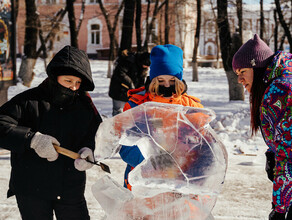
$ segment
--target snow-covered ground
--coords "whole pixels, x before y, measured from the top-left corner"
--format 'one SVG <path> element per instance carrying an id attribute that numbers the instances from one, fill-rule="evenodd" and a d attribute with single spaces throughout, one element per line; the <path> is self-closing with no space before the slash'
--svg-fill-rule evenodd
<path id="1" fill-rule="evenodd" d="M 191 78 L 192 70 L 188 66 L 184 71 L 184 77 L 188 85 L 188 94 L 193 95 L 201 99 L 203 105 L 208 108 L 213 109 L 217 115 L 216 120 L 211 123 L 212 126 L 225 145 L 229 156 L 227 173 L 222 192 L 218 197 L 217 202 L 212 212 L 216 220 L 242 220 L 267 219 L 268 215 L 271 210 L 271 200 L 272 184 L 267 178 L 264 170 L 265 164 L 265 158 L 264 153 L 267 148 L 259 133 L 256 137 L 250 137 L 248 94 L 245 101 L 229 101 L 228 86 L 226 75 L 223 69 L 199 68 L 199 82 L 192 82 Z M 94 80 L 96 87 L 94 91 L 90 93 L 94 103 L 100 113 L 104 118 L 111 117 L 112 106 L 112 102 L 108 95 L 108 90 L 110 79 L 106 78 L 107 72 L 107 61 L 91 60 L 91 64 Z M 9 153 L 1 149 L 0 154 L 0 220 L 16 220 L 21 219 L 16 204 L 15 197 L 6 198 L 6 194 L 8 186 L 10 171 Z M 91 186 L 104 174 L 97 165 L 87 172 L 87 186 L 85 195 L 87 199 L 91 219 L 96 220 L 103 219 L 104 213 L 100 206 L 91 193 Z M 109 175 L 122 184 L 125 164 L 122 160 L 117 158 L 105 161 L 111 168 L 112 173 Z M 35 70 L 36 74 L 31 86 L 37 86 L 40 82 L 46 78 L 43 62 L 38 60 Z M 19 84 L 9 88 L 8 96 L 9 99 L 27 88 Z"/>

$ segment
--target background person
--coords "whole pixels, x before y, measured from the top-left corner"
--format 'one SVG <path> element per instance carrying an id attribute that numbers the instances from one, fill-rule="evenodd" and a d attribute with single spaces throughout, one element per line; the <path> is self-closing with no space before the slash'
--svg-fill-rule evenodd
<path id="1" fill-rule="evenodd" d="M 30 89 L 17 95 L 0 107 L 0 139 L 1 147 L 11 151 L 11 175 L 7 197 L 15 195 L 20 213 L 23 220 L 53 220 L 53 210 L 57 219 L 84 220 L 90 219 L 84 195 L 86 179 L 85 170 L 93 166 L 84 159 L 93 160 L 93 151 L 95 147 L 95 134 L 99 125 L 102 121 L 87 92 L 94 89 L 89 61 L 85 52 L 70 46 L 66 46 L 57 53 L 47 67 L 48 78 L 41 83 L 38 87 Z M 82 159 L 73 160 L 56 152 L 53 144 L 58 145 L 79 153 Z"/>
<path id="2" fill-rule="evenodd" d="M 272 198 L 273 209 L 269 216 L 270 220 L 292 219 L 292 210 L 290 210 L 292 198 L 292 181 L 291 177 L 292 173 L 292 148 L 291 141 L 292 131 L 291 127 L 292 105 L 292 54 L 281 51 L 274 53 L 260 37 L 255 33 L 254 37 L 241 46 L 234 56 L 232 64 L 234 70 L 238 76 L 238 82 L 244 86 L 250 94 L 251 116 L 251 123 L 252 133 L 255 134 L 260 128 L 264 139 L 268 147 L 266 154 L 267 158 L 267 164 L 266 169 L 268 176 L 273 182 L 273 200 Z"/>
<path id="3" fill-rule="evenodd" d="M 134 53 L 124 50 L 117 60 L 116 63 L 113 74 L 111 78 L 109 90 L 109 95 L 113 101 L 113 110 L 112 114 L 113 116 L 122 112 L 125 104 L 128 100 L 127 92 L 131 89 L 139 88 L 144 85 L 150 63 L 150 54 L 147 52 L 140 52 Z"/>

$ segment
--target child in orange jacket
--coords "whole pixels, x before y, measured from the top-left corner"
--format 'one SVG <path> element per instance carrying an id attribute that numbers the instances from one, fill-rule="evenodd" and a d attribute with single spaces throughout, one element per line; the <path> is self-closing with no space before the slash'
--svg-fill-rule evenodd
<path id="1" fill-rule="evenodd" d="M 159 45 L 153 48 L 150 55 L 151 62 L 150 67 L 150 75 L 146 81 L 145 86 L 137 89 L 129 90 L 128 94 L 129 100 L 124 107 L 124 111 L 128 110 L 145 102 L 151 101 L 170 104 L 179 104 L 179 105 L 203 108 L 203 106 L 198 98 L 186 94 L 187 86 L 183 78 L 183 52 L 179 47 L 168 44 L 166 45 Z M 128 164 L 125 173 L 125 181 L 124 186 L 131 190 L 131 186 L 128 182 L 128 175 L 130 171 L 144 160 L 144 158 L 137 146 L 122 146 L 120 152 L 121 158 Z M 163 120 L 165 124 L 167 120 Z"/>

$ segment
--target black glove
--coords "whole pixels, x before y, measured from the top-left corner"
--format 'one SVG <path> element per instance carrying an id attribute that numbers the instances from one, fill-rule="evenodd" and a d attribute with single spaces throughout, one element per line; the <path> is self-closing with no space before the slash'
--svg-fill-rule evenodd
<path id="1" fill-rule="evenodd" d="M 265 153 L 266 157 L 266 165 L 265 169 L 268 177 L 272 182 L 274 179 L 274 175 L 275 159 L 275 154 L 273 152 L 269 151 L 268 151 Z"/>
<path id="2" fill-rule="evenodd" d="M 273 211 L 269 214 L 269 220 L 285 220 L 285 214 L 287 213 L 281 213 L 274 211 L 276 210 L 271 210 Z"/>

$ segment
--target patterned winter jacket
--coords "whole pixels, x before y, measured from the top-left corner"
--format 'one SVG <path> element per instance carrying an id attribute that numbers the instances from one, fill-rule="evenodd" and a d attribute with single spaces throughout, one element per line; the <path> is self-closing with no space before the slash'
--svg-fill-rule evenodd
<path id="1" fill-rule="evenodd" d="M 273 194 L 273 201 L 276 211 L 282 213 L 286 212 L 290 206 L 292 201 L 292 151 L 291 153 L 292 145 L 292 54 L 278 51 L 273 58 L 272 63 L 268 66 L 264 80 L 269 85 L 264 94 L 260 110 L 261 123 L 262 131 L 265 141 L 269 148 L 268 151 L 272 151 L 275 153 L 276 165 L 274 169 Z"/>
<path id="2" fill-rule="evenodd" d="M 155 96 L 145 91 L 145 87 L 140 88 L 131 90 L 128 91 L 129 100 L 124 107 L 124 111 L 128 110 L 141 104 L 145 102 L 152 101 L 163 103 L 172 104 L 179 104 L 185 106 L 189 106 L 194 107 L 203 108 L 203 105 L 201 104 L 199 99 L 193 96 L 190 96 L 185 93 L 177 98 L 173 98 L 167 99 L 160 96 Z M 122 146 L 120 153 L 122 159 L 128 164 L 126 168 L 124 179 L 125 179 L 124 186 L 131 190 L 131 186 L 128 182 L 128 175 L 130 171 L 144 160 L 144 158 L 137 146 Z"/>

